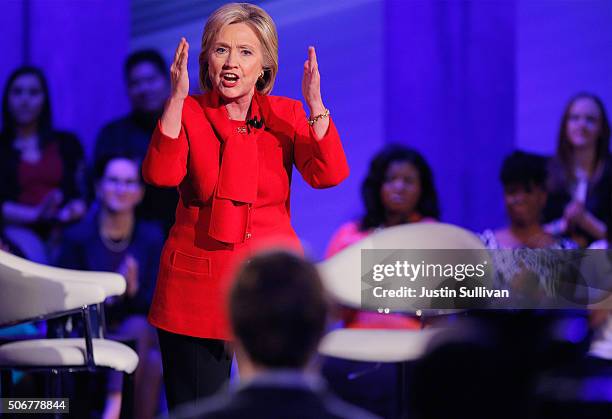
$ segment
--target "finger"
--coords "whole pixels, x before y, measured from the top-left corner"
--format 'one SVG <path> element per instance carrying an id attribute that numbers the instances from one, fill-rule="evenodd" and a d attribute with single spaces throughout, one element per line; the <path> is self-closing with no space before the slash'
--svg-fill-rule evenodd
<path id="1" fill-rule="evenodd" d="M 188 45 L 186 42 L 184 46 L 180 56 L 180 60 L 178 64 L 178 68 L 181 70 L 185 70 L 187 67 L 188 49 Z"/>
<path id="2" fill-rule="evenodd" d="M 185 44 L 183 52 L 183 58 L 181 64 L 184 69 L 188 68 L 187 67 L 188 54 L 189 46 L 189 45 L 186 41 Z"/>
<path id="3" fill-rule="evenodd" d="M 304 63 L 304 73 L 309 73 L 310 71 L 309 60 L 306 60 Z"/>
<path id="4" fill-rule="evenodd" d="M 175 53 L 173 63 L 176 63 L 178 59 L 180 52 L 182 48 L 184 38 L 181 38 L 181 39 L 175 51 Z"/>
<path id="5" fill-rule="evenodd" d="M 309 58 L 311 71 L 314 71 L 317 67 L 318 66 L 315 48 L 314 46 L 310 46 L 309 49 Z"/>
<path id="6" fill-rule="evenodd" d="M 185 53 L 186 47 L 186 42 L 183 37 L 183 39 L 177 62 L 177 68 L 179 68 L 180 69 L 184 60 Z"/>

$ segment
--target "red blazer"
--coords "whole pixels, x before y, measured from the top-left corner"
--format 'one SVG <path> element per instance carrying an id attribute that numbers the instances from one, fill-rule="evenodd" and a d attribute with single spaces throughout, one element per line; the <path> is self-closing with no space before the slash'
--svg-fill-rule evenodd
<path id="1" fill-rule="evenodd" d="M 178 186 L 180 197 L 176 212 L 176 220 L 163 249 L 156 288 L 148 320 L 156 327 L 175 333 L 206 338 L 231 339 L 226 313 L 226 294 L 233 269 L 241 258 L 249 254 L 265 242 L 280 239 L 286 245 L 302 248 L 290 222 L 290 186 L 293 164 L 313 188 L 327 188 L 338 184 L 349 175 L 349 169 L 339 136 L 332 121 L 324 137 L 318 141 L 308 122 L 300 101 L 274 96 L 258 96 L 266 130 L 258 137 L 256 150 L 258 154 L 257 195 L 255 202 L 248 205 L 248 213 L 242 242 L 232 244 L 215 240 L 208 233 L 211 220 L 211 205 L 216 189 L 222 156 L 221 142 L 205 115 L 204 110 L 207 105 L 207 94 L 188 97 L 184 103 L 181 130 L 178 138 L 171 138 L 163 134 L 159 124 L 154 132 L 142 168 L 144 178 L 148 183 L 162 187 Z M 224 219 L 225 223 L 245 223 L 241 220 Z M 226 124 L 245 125 L 228 119 Z"/>

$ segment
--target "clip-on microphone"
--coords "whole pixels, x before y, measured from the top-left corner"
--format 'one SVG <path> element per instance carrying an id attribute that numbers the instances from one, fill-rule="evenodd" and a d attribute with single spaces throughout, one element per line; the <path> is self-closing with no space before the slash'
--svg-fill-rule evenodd
<path id="1" fill-rule="evenodd" d="M 264 123 L 263 118 L 258 119 L 257 116 L 252 117 L 254 118 L 248 119 L 246 121 L 246 125 L 252 127 L 256 129 L 259 129 L 263 127 Z"/>

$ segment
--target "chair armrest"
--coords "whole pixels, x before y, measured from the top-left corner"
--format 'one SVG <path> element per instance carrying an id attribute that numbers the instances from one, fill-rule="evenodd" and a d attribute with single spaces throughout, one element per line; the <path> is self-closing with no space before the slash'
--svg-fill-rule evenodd
<path id="1" fill-rule="evenodd" d="M 37 276 L 27 275 L 25 273 L 8 270 L 0 264 L 0 287 L 2 291 L 0 295 L 0 325 L 6 326 L 23 322 L 35 320 L 45 317 L 61 315 L 62 313 L 77 310 L 86 305 L 93 305 L 103 302 L 107 296 L 104 289 L 96 284 L 77 281 L 65 281 Z"/>
<path id="2" fill-rule="evenodd" d="M 126 282 L 122 275 L 114 272 L 97 272 L 67 269 L 54 267 L 32 262 L 4 251 L 0 250 L 0 274 L 14 275 L 18 272 L 27 277 L 38 277 L 58 281 L 83 282 L 97 285 L 103 289 L 107 297 L 123 295 L 126 289 Z"/>

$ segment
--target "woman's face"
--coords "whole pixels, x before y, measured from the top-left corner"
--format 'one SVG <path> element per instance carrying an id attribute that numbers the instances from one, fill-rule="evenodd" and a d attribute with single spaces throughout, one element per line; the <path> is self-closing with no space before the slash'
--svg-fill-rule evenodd
<path id="1" fill-rule="evenodd" d="M 128 159 L 118 158 L 112 160 L 108 163 L 103 177 L 98 184 L 98 197 L 103 207 L 112 212 L 132 212 L 141 200 L 144 193 L 144 189 L 139 177 L 139 166 L 133 161 Z"/>
<path id="2" fill-rule="evenodd" d="M 213 89 L 217 90 L 226 101 L 237 101 L 244 98 L 250 99 L 250 95 L 254 92 L 255 85 L 263 69 L 263 57 L 261 45 L 255 33 L 247 24 L 237 23 L 224 26 L 216 37 L 209 53 L 209 76 L 212 82 Z"/>
<path id="3" fill-rule="evenodd" d="M 385 179 L 381 188 L 381 199 L 386 212 L 399 213 L 407 216 L 414 212 L 421 196 L 421 182 L 420 175 L 417 169 L 413 164 L 403 161 L 397 161 L 390 164 L 385 175 Z"/>
<path id="4" fill-rule="evenodd" d="M 540 222 L 541 215 L 547 198 L 547 194 L 543 188 L 533 185 L 529 190 L 523 185 L 509 185 L 504 187 L 504 200 L 507 213 L 510 220 L 511 224 L 521 226 L 529 225 Z"/>
<path id="5" fill-rule="evenodd" d="M 45 98 L 42 86 L 38 77 L 33 74 L 24 74 L 17 77 L 10 86 L 8 94 L 8 101 L 9 111 L 15 120 L 17 126 L 24 126 L 36 123 L 42 111 Z"/>
<path id="6" fill-rule="evenodd" d="M 567 120 L 566 131 L 567 136 L 571 145 L 576 148 L 588 148 L 595 147 L 601 128 L 601 114 L 596 102 L 592 98 L 585 97 L 576 99 L 570 106 Z"/>

